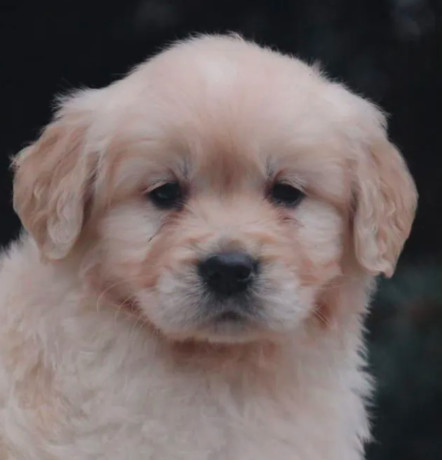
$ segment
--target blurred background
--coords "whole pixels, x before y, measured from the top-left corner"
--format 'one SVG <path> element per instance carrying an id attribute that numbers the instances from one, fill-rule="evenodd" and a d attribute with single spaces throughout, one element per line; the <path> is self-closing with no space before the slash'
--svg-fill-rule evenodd
<path id="1" fill-rule="evenodd" d="M 370 365 L 379 382 L 372 409 L 375 441 L 368 446 L 367 455 L 368 460 L 442 460 L 442 163 L 440 159 L 442 152 L 442 0 L 178 0 L 64 0 L 54 3 L 42 0 L 0 0 L 0 109 L 3 114 L 0 135 L 0 244 L 4 246 L 18 233 L 19 223 L 12 210 L 9 157 L 38 135 L 39 130 L 49 121 L 54 95 L 80 86 L 100 87 L 121 76 L 135 64 L 156 52 L 172 41 L 197 32 L 218 32 L 235 31 L 258 42 L 298 56 L 311 62 L 320 61 L 327 73 L 383 107 L 390 116 L 390 136 L 402 151 L 417 182 L 420 198 L 418 216 L 411 236 L 393 279 L 380 282 L 380 289 L 367 322 L 367 336 L 370 346 Z"/>

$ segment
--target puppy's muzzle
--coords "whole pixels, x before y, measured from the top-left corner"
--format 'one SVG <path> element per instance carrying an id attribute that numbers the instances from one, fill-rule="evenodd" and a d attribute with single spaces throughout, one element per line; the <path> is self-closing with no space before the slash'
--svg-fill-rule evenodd
<path id="1" fill-rule="evenodd" d="M 220 298 L 224 299 L 245 293 L 250 289 L 256 277 L 258 269 L 258 261 L 253 258 L 246 252 L 224 252 L 215 254 L 201 262 L 198 267 L 198 273 L 210 293 Z"/>

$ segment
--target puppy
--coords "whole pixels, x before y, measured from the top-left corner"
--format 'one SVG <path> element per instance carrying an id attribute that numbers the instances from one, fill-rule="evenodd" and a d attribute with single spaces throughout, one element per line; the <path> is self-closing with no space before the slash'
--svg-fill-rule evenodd
<path id="1" fill-rule="evenodd" d="M 103 89 L 83 90 L 61 100 L 58 112 L 37 141 L 19 153 L 15 160 L 14 206 L 26 230 L 2 255 L 0 283 L 0 459 L 17 460 L 142 460 L 361 460 L 369 430 L 364 404 L 370 393 L 370 379 L 365 372 L 362 321 L 377 273 L 392 276 L 397 258 L 410 231 L 416 205 L 416 190 L 402 157 L 386 137 L 384 117 L 375 107 L 298 60 L 230 36 L 204 36 L 179 43 L 141 65 L 124 78 Z"/>

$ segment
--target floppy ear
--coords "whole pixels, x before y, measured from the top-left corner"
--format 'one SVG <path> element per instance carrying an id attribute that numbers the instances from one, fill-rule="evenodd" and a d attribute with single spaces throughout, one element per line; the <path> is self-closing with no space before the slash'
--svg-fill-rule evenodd
<path id="1" fill-rule="evenodd" d="M 56 115 L 53 121 L 46 127 L 41 136 L 35 143 L 24 149 L 14 159 L 13 166 L 15 170 L 14 187 L 14 207 L 24 226 L 34 238 L 44 256 L 49 259 L 61 259 L 67 255 L 79 237 L 84 221 L 84 210 L 89 192 L 89 186 L 94 173 L 94 162 L 86 147 L 86 138 L 89 125 L 89 113 L 72 103 L 75 99 L 66 102 Z"/>
<path id="2" fill-rule="evenodd" d="M 374 275 L 382 273 L 390 278 L 394 272 L 396 263 L 405 242 L 409 235 L 417 204 L 417 192 L 414 182 L 402 157 L 396 148 L 383 136 L 379 136 L 360 157 L 356 167 L 355 210 L 353 224 L 355 251 L 357 260 L 364 269 Z"/>

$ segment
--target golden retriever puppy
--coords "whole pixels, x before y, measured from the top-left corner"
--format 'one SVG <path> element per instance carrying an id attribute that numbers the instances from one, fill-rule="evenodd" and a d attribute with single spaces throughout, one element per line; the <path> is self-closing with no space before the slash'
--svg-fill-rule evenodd
<path id="1" fill-rule="evenodd" d="M 370 394 L 370 379 L 364 371 L 363 318 L 376 274 L 391 276 L 413 221 L 417 192 L 402 157 L 386 137 L 384 117 L 375 107 L 301 62 L 233 36 L 203 36 L 176 44 L 106 88 L 79 91 L 61 100 L 58 112 L 37 141 L 19 153 L 15 160 L 14 206 L 27 231 L 2 254 L 0 278 L 0 458 L 19 460 L 361 460 L 369 431 L 364 402 Z"/>

